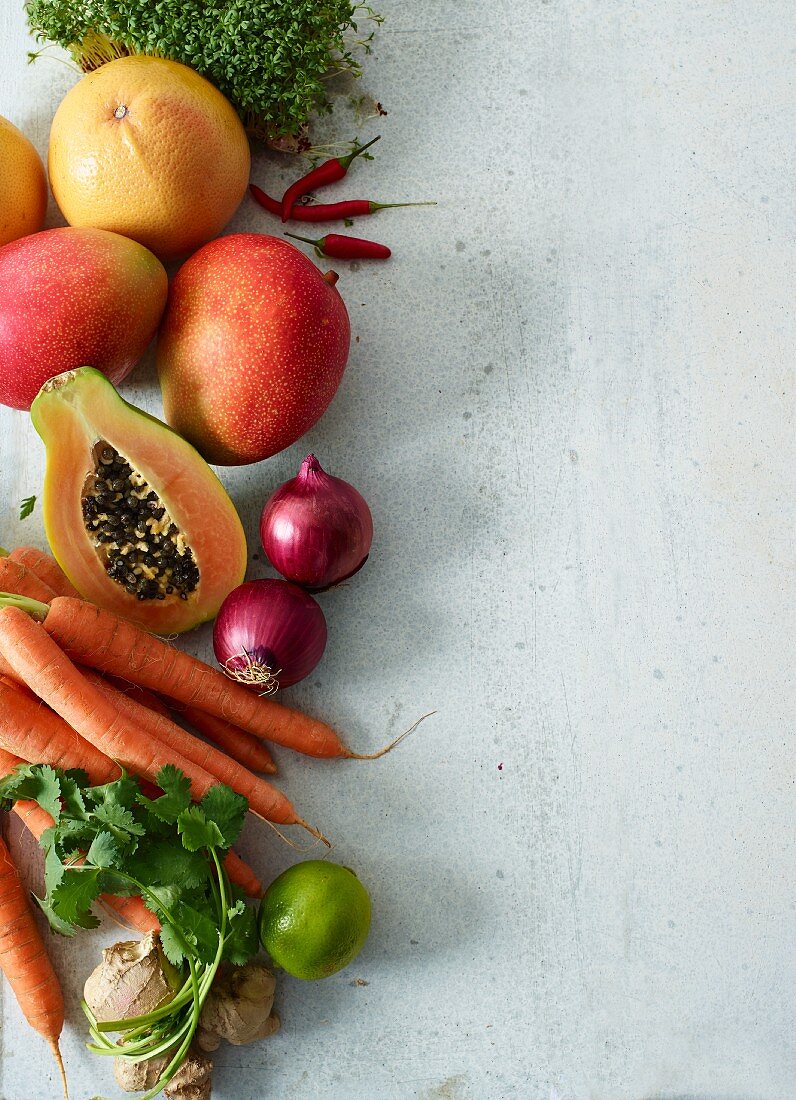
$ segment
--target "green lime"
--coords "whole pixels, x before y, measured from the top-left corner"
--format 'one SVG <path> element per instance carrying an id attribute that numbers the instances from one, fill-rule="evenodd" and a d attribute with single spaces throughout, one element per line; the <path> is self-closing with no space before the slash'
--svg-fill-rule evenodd
<path id="1" fill-rule="evenodd" d="M 322 860 L 310 860 L 295 865 L 284 872 L 271 883 L 262 901 L 259 916 L 259 929 L 261 942 L 276 964 L 295 977 L 306 980 L 321 979 L 337 972 L 349 964 L 360 952 L 368 936 L 371 918 L 371 903 L 368 893 L 355 874 L 348 868 Z"/>

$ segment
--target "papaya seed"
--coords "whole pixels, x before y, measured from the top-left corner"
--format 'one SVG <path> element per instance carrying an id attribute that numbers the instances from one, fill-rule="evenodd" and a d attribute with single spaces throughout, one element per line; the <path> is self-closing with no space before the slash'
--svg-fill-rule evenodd
<path id="1" fill-rule="evenodd" d="M 139 600 L 162 600 L 175 594 L 184 601 L 199 587 L 200 575 L 192 550 L 168 515 L 162 501 L 140 473 L 107 441 L 101 440 L 93 447 L 94 471 L 87 479 L 81 505 L 86 529 L 109 577 Z"/>

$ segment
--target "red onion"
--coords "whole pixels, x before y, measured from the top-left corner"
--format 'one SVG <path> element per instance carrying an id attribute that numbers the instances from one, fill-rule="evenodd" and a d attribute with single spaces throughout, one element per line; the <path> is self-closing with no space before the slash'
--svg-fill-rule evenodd
<path id="1" fill-rule="evenodd" d="M 319 662 L 326 646 L 327 630 L 324 614 L 317 602 L 302 589 L 283 580 L 261 579 L 242 584 L 225 598 L 214 625 L 213 642 L 215 655 L 227 675 L 234 679 L 257 688 L 265 695 L 291 685 L 307 676 Z"/>
<path id="2" fill-rule="evenodd" d="M 315 456 L 310 454 L 304 460 L 297 476 L 281 486 L 267 501 L 262 514 L 260 531 L 263 547 L 273 567 L 286 578 L 313 591 L 321 591 L 350 577 L 364 565 L 370 550 L 373 534 L 372 517 L 366 501 L 352 485 L 325 472 Z"/>

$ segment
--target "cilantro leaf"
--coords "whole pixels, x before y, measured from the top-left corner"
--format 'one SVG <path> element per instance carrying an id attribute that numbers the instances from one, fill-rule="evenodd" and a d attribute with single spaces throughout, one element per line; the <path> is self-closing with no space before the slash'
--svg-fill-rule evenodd
<path id="1" fill-rule="evenodd" d="M 218 948 L 219 938 L 219 929 L 215 920 L 191 906 L 183 902 L 178 902 L 175 908 L 174 915 L 183 934 L 193 946 L 200 960 L 205 963 L 213 962 Z"/>
<path id="2" fill-rule="evenodd" d="M 94 838 L 86 855 L 86 861 L 95 867 L 105 869 L 113 867 L 119 857 L 119 848 L 112 834 L 106 831 L 100 831 Z"/>
<path id="3" fill-rule="evenodd" d="M 70 817 L 81 819 L 86 819 L 86 807 L 81 788 L 87 785 L 88 779 L 84 772 L 70 771 L 61 776 L 60 783 L 63 812 Z"/>
<path id="4" fill-rule="evenodd" d="M 57 823 L 61 813 L 61 790 L 59 778 L 55 770 L 47 765 L 42 765 L 36 769 L 38 773 L 36 777 L 31 777 L 31 783 L 25 787 L 31 793 L 27 794 L 50 814 Z"/>
<path id="5" fill-rule="evenodd" d="M 182 934 L 181 930 L 171 923 L 163 923 L 160 932 L 160 943 L 167 958 L 174 966 L 180 966 L 189 955 L 193 954 L 191 945 Z"/>
<path id="6" fill-rule="evenodd" d="M 190 781 L 179 769 L 172 765 L 165 765 L 158 773 L 156 777 L 156 783 L 164 793 L 161 797 L 151 800 L 139 794 L 139 802 L 164 822 L 175 823 L 180 815 L 191 805 Z"/>
<path id="7" fill-rule="evenodd" d="M 148 907 L 152 909 L 160 919 L 166 920 L 166 909 L 171 913 L 182 893 L 178 887 L 166 885 L 151 885 L 147 888 L 152 896 L 147 895 L 146 900 Z"/>
<path id="8" fill-rule="evenodd" d="M 173 837 L 149 842 L 142 846 L 130 862 L 131 873 L 142 881 L 149 883 L 172 885 L 184 890 L 197 887 L 207 882 L 209 875 L 208 862 L 202 854 L 190 851 L 175 842 Z"/>
<path id="9" fill-rule="evenodd" d="M 19 512 L 19 520 L 22 521 L 29 517 L 33 512 L 37 498 L 36 494 L 22 499 Z"/>
<path id="10" fill-rule="evenodd" d="M 257 954 L 259 947 L 255 909 L 240 900 L 227 911 L 230 922 L 224 949 L 224 958 L 235 965 L 239 966 L 244 964 Z"/>
<path id="11" fill-rule="evenodd" d="M 177 820 L 177 825 L 184 847 L 190 851 L 195 851 L 204 847 L 223 847 L 223 837 L 217 824 L 213 821 L 208 821 L 202 809 L 197 806 L 191 806 L 180 814 Z"/>
<path id="12" fill-rule="evenodd" d="M 57 827 L 52 827 L 42 835 L 41 842 L 44 847 L 46 834 L 53 834 L 52 843 L 48 842 L 45 848 L 44 873 L 45 886 L 49 895 L 60 884 L 64 876 L 66 869 L 59 856 L 54 841 L 54 835 Z"/>
<path id="13" fill-rule="evenodd" d="M 59 934 L 70 937 L 74 936 L 78 930 L 76 926 L 62 919 L 55 911 L 51 902 L 49 894 L 44 898 L 41 898 L 34 894 L 34 899 L 44 913 L 52 929 Z"/>
<path id="14" fill-rule="evenodd" d="M 126 873 L 118 872 L 113 868 L 102 868 L 102 892 L 114 895 L 120 897 L 127 897 L 140 894 L 140 887 L 135 883 L 130 881 Z"/>
<path id="15" fill-rule="evenodd" d="M 18 765 L 11 774 L 0 781 L 0 800 L 11 802 L 22 800 L 34 800 L 57 821 L 61 814 L 60 787 L 59 772 L 47 765 Z"/>
<path id="16" fill-rule="evenodd" d="M 96 928 L 100 923 L 90 910 L 91 904 L 102 891 L 101 880 L 102 871 L 98 868 L 73 868 L 66 873 L 60 883 L 49 895 L 53 910 L 60 919 L 68 923 L 84 928 Z"/>
<path id="17" fill-rule="evenodd" d="M 128 776 L 123 772 L 119 779 L 107 784 L 88 788 L 85 793 L 95 807 L 112 805 L 119 806 L 125 809 L 132 809 L 135 805 L 140 788 L 138 782 Z"/>
<path id="18" fill-rule="evenodd" d="M 98 805 L 92 813 L 96 820 L 112 828 L 115 833 L 122 832 L 137 836 L 144 836 L 146 829 L 137 822 L 130 810 L 115 802 L 109 801 Z"/>
<path id="19" fill-rule="evenodd" d="M 59 821 L 56 834 L 56 844 L 59 851 L 64 858 L 90 843 L 96 831 L 95 826 L 88 819 L 72 818 L 66 818 L 63 813 Z"/>
<path id="20" fill-rule="evenodd" d="M 202 800 L 200 805 L 207 819 L 217 825 L 223 839 L 223 847 L 230 848 L 237 839 L 241 831 L 248 807 L 248 800 L 221 783 L 210 788 Z"/>

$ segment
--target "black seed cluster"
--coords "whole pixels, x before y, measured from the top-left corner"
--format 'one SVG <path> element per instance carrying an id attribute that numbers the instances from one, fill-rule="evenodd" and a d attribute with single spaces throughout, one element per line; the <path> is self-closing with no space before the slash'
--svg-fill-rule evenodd
<path id="1" fill-rule="evenodd" d="M 200 574 L 190 547 L 179 538 L 180 531 L 167 515 L 165 508 L 157 494 L 118 452 L 108 442 L 100 441 L 93 449 L 95 471 L 88 477 L 82 500 L 82 509 L 85 526 L 103 560 L 108 576 L 139 600 L 163 600 L 174 595 L 184 600 L 198 587 Z"/>

